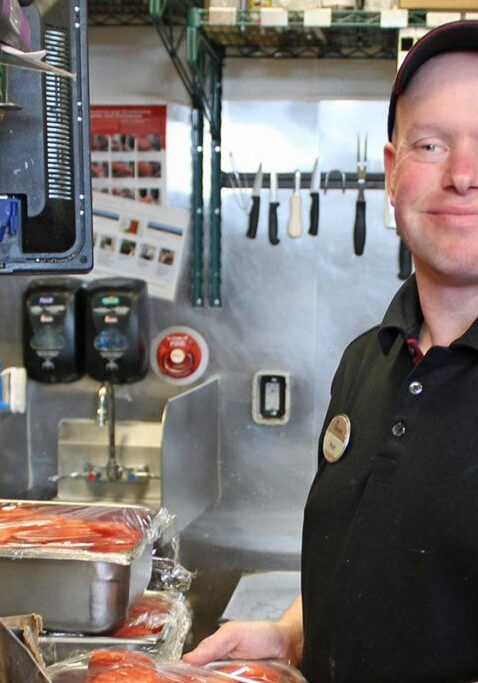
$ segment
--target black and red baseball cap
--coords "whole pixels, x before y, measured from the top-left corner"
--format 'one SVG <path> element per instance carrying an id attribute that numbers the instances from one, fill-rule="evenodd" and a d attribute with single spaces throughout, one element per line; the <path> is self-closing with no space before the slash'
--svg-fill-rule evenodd
<path id="1" fill-rule="evenodd" d="M 391 141 L 394 126 L 397 101 L 407 88 L 412 78 L 419 68 L 431 58 L 447 52 L 470 51 L 478 51 L 478 20 L 462 20 L 442 25 L 428 32 L 414 44 L 407 54 L 396 76 L 392 90 L 390 100 L 388 118 L 388 136 Z"/>

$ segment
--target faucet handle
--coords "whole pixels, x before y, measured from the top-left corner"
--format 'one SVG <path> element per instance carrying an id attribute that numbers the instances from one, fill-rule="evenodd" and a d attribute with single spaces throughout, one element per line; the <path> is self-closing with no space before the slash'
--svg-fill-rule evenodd
<path id="1" fill-rule="evenodd" d="M 89 479 L 88 472 L 75 472 L 77 471 L 61 475 L 57 474 L 48 477 L 48 481 L 55 483 L 62 481 L 66 479 Z"/>
<path id="2" fill-rule="evenodd" d="M 151 479 L 152 477 L 148 467 L 146 466 L 139 467 L 128 468 L 127 473 L 127 480 L 131 483 L 142 483 L 147 481 Z"/>

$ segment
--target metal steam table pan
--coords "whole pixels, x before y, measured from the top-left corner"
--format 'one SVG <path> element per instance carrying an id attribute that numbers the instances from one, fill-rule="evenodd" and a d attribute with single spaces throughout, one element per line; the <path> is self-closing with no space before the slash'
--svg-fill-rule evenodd
<path id="1" fill-rule="evenodd" d="M 75 656 L 81 653 L 88 652 L 98 649 L 104 649 L 111 648 L 125 650 L 133 650 L 147 653 L 156 652 L 164 640 L 165 634 L 157 634 L 153 637 L 124 638 L 120 638 L 97 635 L 98 636 L 75 636 L 64 634 L 40 635 L 39 643 L 43 658 L 47 666 Z"/>
<path id="2" fill-rule="evenodd" d="M 49 666 L 60 661 L 71 658 L 77 655 L 97 649 L 109 648 L 135 650 L 147 652 L 157 652 L 161 645 L 168 639 L 173 627 L 172 623 L 165 623 L 161 631 L 151 635 L 139 637 L 121 638 L 104 635 L 88 635 L 68 633 L 42 633 L 39 637 L 39 644 L 45 663 Z M 152 591 L 146 591 L 145 596 L 157 594 Z"/>
<path id="3" fill-rule="evenodd" d="M 144 542 L 136 552 L 116 562 L 92 553 L 91 560 L 85 552 L 81 559 L 70 559 L 64 554 L 60 557 L 49 558 L 47 552 L 43 557 L 39 552 L 37 557 L 18 555 L 18 550 L 12 549 L 10 557 L 7 548 L 2 548 L 0 555 L 0 575 L 1 579 L 0 602 L 0 615 L 5 616 L 17 614 L 37 613 L 42 616 L 45 630 L 52 631 L 99 634 L 112 630 L 125 618 L 132 603 L 143 594 L 150 580 L 152 569 L 152 543 Z M 146 509 L 135 506 L 125 506 L 139 511 Z M 0 505 L 7 502 L 18 503 L 22 501 L 0 501 Z M 34 501 L 43 505 L 46 501 Z"/>

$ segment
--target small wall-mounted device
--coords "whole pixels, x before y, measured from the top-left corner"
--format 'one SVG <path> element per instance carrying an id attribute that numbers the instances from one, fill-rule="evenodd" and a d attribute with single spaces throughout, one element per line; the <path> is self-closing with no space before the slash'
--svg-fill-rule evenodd
<path id="1" fill-rule="evenodd" d="M 256 373 L 253 378 L 252 389 L 252 416 L 255 423 L 266 425 L 282 425 L 288 422 L 290 415 L 290 377 L 289 373 L 280 371 L 267 371 L 263 370 Z"/>

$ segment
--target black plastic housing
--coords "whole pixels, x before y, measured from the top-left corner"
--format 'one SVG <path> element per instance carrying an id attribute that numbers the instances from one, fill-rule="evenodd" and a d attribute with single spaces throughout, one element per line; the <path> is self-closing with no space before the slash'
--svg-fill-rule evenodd
<path id="1" fill-rule="evenodd" d="M 80 293 L 82 282 L 74 278 L 43 278 L 30 282 L 23 295 L 23 360 L 28 376 L 37 381 L 47 383 L 71 382 L 81 378 L 84 373 L 83 319 Z"/>
<path id="2" fill-rule="evenodd" d="M 46 49 L 45 63 L 76 74 L 75 80 L 55 74 L 48 74 L 17 68 L 15 57 L 9 57 L 7 105 L 0 108 L 3 118 L 0 127 L 0 273 L 25 273 L 88 272 L 93 266 L 91 193 L 89 143 L 89 111 L 87 33 L 87 0 L 38 0 L 22 10 L 27 17 L 30 29 L 32 50 Z M 8 216 L 12 206 L 15 212 L 14 221 Z"/>
<path id="3" fill-rule="evenodd" d="M 143 280 L 120 278 L 106 278 L 92 281 L 83 291 L 85 319 L 85 369 L 87 374 L 94 379 L 101 381 L 109 381 L 116 384 L 136 382 L 146 375 L 149 365 L 149 326 L 148 301 L 146 284 Z"/>

